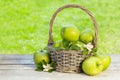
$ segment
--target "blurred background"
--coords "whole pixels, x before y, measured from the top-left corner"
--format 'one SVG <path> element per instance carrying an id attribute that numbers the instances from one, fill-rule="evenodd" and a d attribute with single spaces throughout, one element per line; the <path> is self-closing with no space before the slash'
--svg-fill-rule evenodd
<path id="1" fill-rule="evenodd" d="M 119 50 L 120 44 L 120 17 L 120 9 L 119 0 L 70 0 L 0 0 L 0 54 L 31 54 L 38 50 L 42 49 L 47 46 L 48 38 L 49 22 L 53 13 L 55 12 L 55 10 L 62 6 L 66 4 L 78 4 L 83 6 L 90 10 L 93 14 L 96 19 L 98 26 L 99 31 L 98 38 L 98 53 L 112 54 L 119 53 L 120 53 L 120 48 Z M 75 26 L 82 30 L 88 27 L 92 28 L 94 32 L 94 28 L 91 20 L 89 16 L 83 11 L 82 10 L 69 8 L 70 9 L 63 10 L 57 17 L 54 24 L 53 30 L 54 40 L 56 41 L 60 39 L 61 39 L 60 33 L 60 29 L 63 27 L 68 26 Z"/>

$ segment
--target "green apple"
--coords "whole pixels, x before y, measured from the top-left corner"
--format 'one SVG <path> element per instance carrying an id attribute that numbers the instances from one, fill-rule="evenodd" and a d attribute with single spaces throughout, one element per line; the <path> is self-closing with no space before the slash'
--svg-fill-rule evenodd
<path id="1" fill-rule="evenodd" d="M 103 69 L 103 65 L 101 60 L 97 57 L 92 56 L 88 58 L 83 61 L 82 65 L 82 69 L 84 72 L 85 73 L 91 76 L 93 76 L 99 74 Z"/>
<path id="2" fill-rule="evenodd" d="M 61 30 L 61 34 L 62 38 L 68 41 L 75 41 L 79 40 L 79 38 L 80 32 L 78 28 L 74 27 L 63 27 Z"/>
<path id="3" fill-rule="evenodd" d="M 60 41 L 56 41 L 53 45 L 53 48 L 57 50 L 62 49 L 64 49 L 65 48 L 63 42 L 63 40 L 58 40 Z"/>
<path id="4" fill-rule="evenodd" d="M 103 55 L 98 54 L 100 55 L 96 55 L 96 57 L 100 58 L 103 64 L 103 70 L 101 71 L 105 71 L 110 65 L 111 61 L 111 57 L 109 55 L 101 54 Z"/>
<path id="5" fill-rule="evenodd" d="M 48 51 L 46 50 L 40 50 L 42 51 L 38 51 L 34 53 L 34 57 L 32 58 L 34 58 L 34 62 L 37 68 L 40 66 L 38 65 L 43 63 L 43 60 L 47 63 L 51 62 L 50 61 L 50 56 Z"/>
<path id="6" fill-rule="evenodd" d="M 92 42 L 94 37 L 92 31 L 89 29 L 87 29 L 82 32 L 81 33 L 79 40 L 85 43 L 87 43 Z"/>
<path id="7" fill-rule="evenodd" d="M 60 40 L 58 41 L 56 41 L 53 45 L 54 48 L 57 48 L 62 46 L 62 41 Z"/>

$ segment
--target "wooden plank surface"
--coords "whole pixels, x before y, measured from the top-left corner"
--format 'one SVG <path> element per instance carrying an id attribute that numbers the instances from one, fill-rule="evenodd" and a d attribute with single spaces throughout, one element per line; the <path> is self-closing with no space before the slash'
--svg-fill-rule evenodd
<path id="1" fill-rule="evenodd" d="M 110 66 L 106 71 L 102 72 L 99 74 L 95 76 L 89 76 L 82 73 L 78 74 L 73 74 L 65 73 L 55 72 L 51 73 L 43 72 L 39 72 L 35 71 L 35 66 L 33 60 L 33 56 L 31 55 L 3 55 L 1 53 L 0 58 L 0 80 L 120 80 L 119 78 L 120 74 L 120 54 L 113 54 L 111 55 L 112 61 L 111 65 Z"/>

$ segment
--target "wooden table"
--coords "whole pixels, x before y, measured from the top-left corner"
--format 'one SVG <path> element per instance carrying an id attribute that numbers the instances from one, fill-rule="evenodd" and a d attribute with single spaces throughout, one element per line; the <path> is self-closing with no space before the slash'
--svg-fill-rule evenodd
<path id="1" fill-rule="evenodd" d="M 120 54 L 113 54 L 111 55 L 112 61 L 111 65 L 110 66 L 106 71 L 102 72 L 98 75 L 94 76 L 89 76 L 82 73 L 78 74 L 72 74 L 56 72 L 49 73 L 47 72 L 39 72 L 35 71 L 35 66 L 33 60 L 33 56 L 31 55 L 18 55 L 14 54 L 10 55 L 6 55 L 0 54 L 0 80 L 120 80 Z"/>

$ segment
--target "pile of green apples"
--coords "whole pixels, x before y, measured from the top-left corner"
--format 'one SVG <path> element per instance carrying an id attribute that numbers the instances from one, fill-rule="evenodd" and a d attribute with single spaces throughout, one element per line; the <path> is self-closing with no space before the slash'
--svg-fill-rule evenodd
<path id="1" fill-rule="evenodd" d="M 92 41 L 94 36 L 93 37 L 92 30 L 89 28 L 88 28 L 81 32 L 80 31 L 77 27 L 64 27 L 61 29 L 61 33 L 62 39 L 63 39 L 70 42 L 80 41 L 84 43 L 87 43 Z"/>
<path id="2" fill-rule="evenodd" d="M 93 76 L 98 74 L 103 71 L 107 70 L 110 65 L 111 61 L 111 57 L 109 55 L 103 54 L 97 54 L 95 55 L 90 57 L 84 60 L 82 64 L 82 68 L 83 72 L 87 74 L 88 75 Z"/>
<path id="3" fill-rule="evenodd" d="M 109 55 L 103 54 L 97 54 L 95 55 L 85 59 L 82 64 L 82 69 L 85 74 L 92 76 L 96 75 L 103 71 L 107 70 L 107 69 L 110 65 L 111 61 L 111 57 Z M 34 54 L 34 62 L 36 66 L 36 70 L 38 71 L 42 71 L 43 69 L 43 67 L 42 67 L 44 63 L 43 61 L 44 61 L 48 64 L 51 63 L 50 59 L 50 55 L 48 51 L 46 50 L 42 50 L 40 51 L 36 51 Z"/>
<path id="4" fill-rule="evenodd" d="M 57 50 L 62 50 L 60 49 L 67 50 L 77 50 L 86 51 L 84 52 L 85 54 L 89 51 L 83 47 L 85 46 L 83 45 L 88 45 L 86 44 L 91 43 L 92 45 L 94 37 L 92 30 L 89 28 L 88 28 L 81 32 L 80 31 L 77 27 L 63 27 L 61 30 L 60 34 L 62 38 L 62 40 L 56 41 L 54 45 L 52 46 Z M 91 49 L 93 50 L 96 48 Z"/>
<path id="5" fill-rule="evenodd" d="M 83 51 L 83 55 L 88 54 L 90 51 L 84 47 L 85 45 L 90 44 L 92 45 L 94 37 L 92 30 L 89 28 L 88 28 L 81 32 L 80 31 L 78 28 L 74 27 L 63 27 L 61 30 L 61 34 L 60 32 L 62 39 L 61 41 L 57 41 L 54 45 L 54 48 L 58 50 L 60 49 L 69 50 L 79 50 Z M 111 62 L 111 57 L 109 55 L 97 54 L 96 51 L 97 48 L 93 48 L 92 47 L 91 52 L 95 54 L 94 55 L 90 57 L 85 59 L 82 64 L 82 68 L 83 72 L 87 74 L 92 76 L 95 75 L 99 74 L 101 72 L 106 70 L 109 66 Z"/>
<path id="6" fill-rule="evenodd" d="M 83 46 L 86 45 L 90 43 L 92 45 L 94 37 L 93 33 L 92 33 L 91 29 L 87 28 L 87 29 L 81 32 L 80 31 L 78 28 L 74 27 L 63 27 L 61 30 L 60 35 L 61 33 L 62 40 L 58 41 L 55 42 L 53 46 L 56 50 L 81 50 L 83 51 L 83 55 L 89 54 L 87 53 L 90 51 Z M 93 76 L 98 74 L 103 71 L 107 70 L 107 69 L 110 65 L 111 61 L 111 57 L 108 55 L 98 54 L 96 53 L 96 49 L 94 48 L 92 48 L 91 52 L 95 54 L 94 55 L 85 59 L 82 63 L 82 66 L 81 67 L 83 71 L 85 74 Z M 44 69 L 43 65 L 46 63 L 46 64 L 50 64 L 50 67 L 54 67 L 53 62 L 51 65 L 50 55 L 49 51 L 45 48 L 45 49 L 38 51 L 35 52 L 33 58 L 34 58 L 34 62 L 36 66 L 36 70 L 39 71 L 43 71 Z M 54 69 L 50 69 L 50 71 L 52 70 Z"/>

